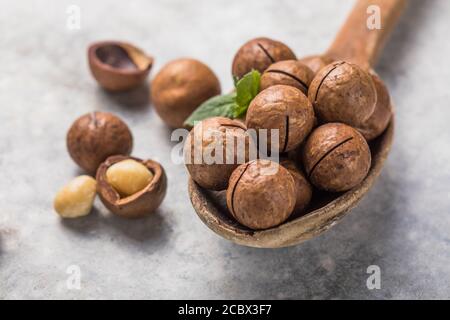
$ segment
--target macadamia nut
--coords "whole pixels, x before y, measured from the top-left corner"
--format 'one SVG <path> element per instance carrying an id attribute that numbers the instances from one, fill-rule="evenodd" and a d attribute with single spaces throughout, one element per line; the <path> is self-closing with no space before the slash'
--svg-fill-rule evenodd
<path id="1" fill-rule="evenodd" d="M 266 38 L 257 38 L 247 42 L 239 49 L 234 58 L 232 68 L 232 73 L 234 78 L 239 79 L 252 70 L 256 70 L 262 73 L 273 63 L 285 60 L 295 60 L 296 56 L 290 48 L 281 42 Z"/>
<path id="2" fill-rule="evenodd" d="M 280 164 L 289 171 L 293 178 L 295 183 L 296 197 L 296 201 L 294 211 L 297 214 L 302 214 L 305 210 L 311 201 L 312 195 L 313 190 L 311 185 L 306 178 L 303 173 L 296 165 L 293 161 L 289 160 L 283 160 Z"/>
<path id="3" fill-rule="evenodd" d="M 274 162 L 266 160 L 255 160 L 238 167 L 232 174 L 227 192 L 227 205 L 230 212 L 235 219 L 243 225 L 255 230 L 266 229 L 276 226 L 286 221 L 294 210 L 296 200 L 295 183 L 293 178 L 287 170 L 278 164 Z"/>
<path id="4" fill-rule="evenodd" d="M 285 60 L 272 64 L 264 73 L 261 78 L 261 91 L 271 86 L 276 85 L 289 85 L 294 87 L 302 91 L 306 96 L 308 93 L 308 88 L 313 77 L 313 73 L 307 66 L 300 62 L 296 60 Z"/>
<path id="5" fill-rule="evenodd" d="M 370 72 L 375 85 L 377 93 L 377 103 L 375 107 L 375 110 L 368 120 L 362 125 L 357 128 L 363 135 L 368 141 L 375 139 L 383 133 L 389 124 L 390 120 L 392 116 L 392 108 L 390 96 L 387 88 L 379 76 L 374 72 Z"/>
<path id="6" fill-rule="evenodd" d="M 132 157 L 119 155 L 110 157 L 100 165 L 96 176 L 98 183 L 97 189 L 100 199 L 107 208 L 113 213 L 125 218 L 139 218 L 155 212 L 159 207 L 165 197 L 167 189 L 167 179 L 164 168 L 157 162 L 150 159 L 144 160 Z M 111 179 L 114 184 L 110 184 Z"/>
<path id="7" fill-rule="evenodd" d="M 367 121 L 374 111 L 377 100 L 377 94 L 375 86 L 371 77 L 368 73 L 355 64 L 342 61 L 338 61 L 320 70 L 311 83 L 308 94 L 310 101 L 313 103 L 315 112 L 319 119 L 325 122 L 341 122 L 356 127 L 363 124 Z"/>
<path id="8" fill-rule="evenodd" d="M 242 122 L 222 117 L 214 117 L 202 121 L 195 126 L 189 134 L 184 147 L 185 163 L 192 179 L 201 186 L 208 189 L 217 190 L 223 190 L 227 188 L 228 181 L 234 169 L 243 163 L 248 162 L 251 145 L 250 142 L 250 137 L 247 133 L 247 129 Z"/>
<path id="9" fill-rule="evenodd" d="M 153 174 L 142 164 L 132 159 L 128 159 L 114 164 L 106 170 L 106 175 L 108 183 L 123 197 L 130 196 L 143 189 L 149 184 L 153 177 Z"/>
<path id="10" fill-rule="evenodd" d="M 107 157 L 114 155 L 129 155 L 133 146 L 133 140 L 131 132 L 126 124 L 118 117 L 110 113 L 102 112 L 92 112 L 81 117 L 74 122 L 68 132 L 67 137 L 67 146 L 69 153 L 72 158 L 82 169 L 91 174 L 95 174 L 98 167 Z"/>
<path id="11" fill-rule="evenodd" d="M 54 200 L 54 209 L 62 218 L 75 218 L 85 216 L 91 212 L 96 193 L 96 186 L 97 184 L 95 179 L 89 176 L 84 175 L 75 178 L 71 181 L 58 192 Z"/>
<path id="12" fill-rule="evenodd" d="M 291 86 L 281 85 L 276 85 L 268 88 L 257 95 L 251 102 L 247 112 L 246 120 L 246 124 L 249 129 L 255 129 L 258 133 L 259 148 L 264 144 L 267 144 L 267 149 L 272 148 L 281 153 L 292 150 L 299 146 L 311 131 L 314 124 L 314 112 L 312 104 L 304 94 L 299 90 Z M 272 136 L 278 129 L 279 142 L 277 150 L 272 144 Z M 261 134 L 265 128 L 267 131 L 267 137 Z M 264 136 L 266 141 L 263 142 Z"/>
<path id="13" fill-rule="evenodd" d="M 333 59 L 329 58 L 329 57 L 317 55 L 312 55 L 314 56 L 309 56 L 299 59 L 299 61 L 309 67 L 310 69 L 313 73 L 313 75 L 316 75 L 321 69 L 330 64 L 333 63 Z"/>
<path id="14" fill-rule="evenodd" d="M 151 93 L 152 99 L 156 112 L 167 125 L 173 128 L 182 128 L 184 122 L 198 106 L 210 98 L 220 94 L 221 88 L 218 78 L 208 66 L 198 60 L 187 58 L 182 58 L 170 62 L 164 66 L 154 78 L 151 85 Z"/>
<path id="15" fill-rule="evenodd" d="M 316 128 L 308 138 L 303 149 L 303 162 L 307 174 L 314 185 L 322 190 L 334 192 L 343 192 L 351 189 L 360 183 L 368 174 L 371 164 L 371 153 L 368 144 L 362 135 L 356 130 L 351 127 L 341 123 L 329 123 Z"/>

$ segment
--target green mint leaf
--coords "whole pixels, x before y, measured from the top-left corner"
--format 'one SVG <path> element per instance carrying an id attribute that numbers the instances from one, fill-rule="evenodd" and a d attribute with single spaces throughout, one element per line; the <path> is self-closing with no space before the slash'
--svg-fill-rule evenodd
<path id="1" fill-rule="evenodd" d="M 243 77 L 236 83 L 236 106 L 233 115 L 236 118 L 241 116 L 246 113 L 247 110 L 250 103 L 258 93 L 260 88 L 260 82 L 261 74 L 257 70 L 253 70 L 248 73 Z"/>
<path id="2" fill-rule="evenodd" d="M 187 127 L 193 127 L 197 121 L 201 121 L 216 116 L 221 116 L 233 119 L 243 116 L 246 112 L 250 103 L 259 92 L 261 75 L 257 70 L 253 70 L 240 79 L 239 80 L 235 79 L 235 83 L 236 91 L 229 94 L 216 96 L 208 100 L 199 106 L 188 118 L 183 124 Z"/>
<path id="3" fill-rule="evenodd" d="M 233 112 L 233 118 L 239 118 L 245 114 L 248 108 L 248 106 L 240 106 L 236 104 L 234 107 Z"/>
<path id="4" fill-rule="evenodd" d="M 229 118 L 233 118 L 235 106 L 236 93 L 234 92 L 229 94 L 216 96 L 209 99 L 202 104 L 185 120 L 184 125 L 188 127 L 193 127 L 197 121 L 201 121 L 209 118 L 217 116 L 221 116 Z"/>

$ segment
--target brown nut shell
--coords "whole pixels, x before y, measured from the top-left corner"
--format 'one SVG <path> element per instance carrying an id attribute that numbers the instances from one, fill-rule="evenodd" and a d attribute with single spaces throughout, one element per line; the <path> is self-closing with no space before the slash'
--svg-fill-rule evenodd
<path id="1" fill-rule="evenodd" d="M 349 190 L 356 186 L 366 177 L 371 165 L 371 153 L 368 145 L 365 139 L 358 131 L 347 125 L 339 123 L 329 123 L 316 128 L 308 138 L 303 149 L 303 163 L 309 180 L 317 187 L 326 191 L 337 192 L 341 192 Z"/>
<path id="2" fill-rule="evenodd" d="M 271 149 L 271 139 L 272 129 L 279 129 L 279 140 L 278 151 L 281 153 L 289 151 L 294 149 L 300 145 L 313 128 L 314 122 L 314 111 L 311 103 L 305 95 L 299 90 L 291 86 L 281 85 L 274 85 L 260 92 L 252 101 L 247 111 L 246 120 L 246 124 L 248 128 L 254 129 L 258 132 L 259 140 L 259 146 L 263 143 L 259 134 L 260 130 L 267 129 L 267 150 Z"/>
<path id="3" fill-rule="evenodd" d="M 102 202 L 111 212 L 125 218 L 135 218 L 142 217 L 155 211 L 161 204 L 166 194 L 167 184 L 167 180 L 165 172 L 163 168 L 158 162 L 151 160 L 143 160 L 127 156 L 113 156 L 108 158 L 105 162 L 101 164 L 97 172 L 97 191 Z M 107 181 L 106 173 L 109 167 L 114 164 L 128 159 L 132 159 L 141 163 L 145 166 L 152 172 L 153 178 L 149 184 L 142 190 L 128 197 L 121 198 L 119 194 Z"/>
<path id="4" fill-rule="evenodd" d="M 353 126 L 363 125 L 374 112 L 377 99 L 376 88 L 370 75 L 365 71 L 355 64 L 342 61 L 338 61 L 320 70 L 311 83 L 308 94 L 309 98 L 313 103 L 316 114 L 323 122 L 341 122 Z"/>
<path id="5" fill-rule="evenodd" d="M 375 139 L 383 133 L 387 127 L 389 123 L 392 116 L 392 108 L 391 101 L 388 89 L 381 79 L 376 73 L 372 71 L 371 75 L 375 85 L 377 93 L 377 102 L 375 110 L 368 120 L 361 126 L 357 128 L 363 135 L 368 141 Z"/>
<path id="6" fill-rule="evenodd" d="M 152 100 L 156 111 L 163 121 L 172 128 L 182 128 L 184 122 L 192 113 L 199 106 L 208 99 L 221 93 L 221 87 L 218 78 L 208 66 L 197 60 L 189 58 L 182 58 L 170 62 L 163 67 L 154 78 L 151 85 L 151 90 Z"/>
<path id="7" fill-rule="evenodd" d="M 186 139 L 184 148 L 185 164 L 193 180 L 204 188 L 214 190 L 223 190 L 227 188 L 229 179 L 233 171 L 241 164 L 249 161 L 249 151 L 251 140 L 246 127 L 241 121 L 233 120 L 222 117 L 214 117 L 202 121 L 193 128 Z M 217 150 L 223 150 L 222 156 L 223 162 L 229 157 L 233 160 L 228 163 L 211 163 L 205 158 L 211 154 L 216 147 L 222 148 Z M 237 139 L 242 139 L 245 143 L 245 150 L 238 149 Z M 234 144 L 232 149 L 228 139 L 234 139 Z M 197 158 L 199 163 L 195 163 L 196 152 L 198 152 Z M 238 151 L 241 152 L 241 160 L 238 156 Z M 189 154 L 186 150 L 190 150 Z"/>
<path id="8" fill-rule="evenodd" d="M 260 89 L 263 90 L 271 86 L 280 84 L 283 85 L 289 85 L 294 87 L 302 91 L 306 96 L 308 93 L 308 88 L 313 77 L 313 73 L 307 66 L 300 62 L 296 60 L 287 60 L 283 61 L 277 62 L 269 66 L 264 73 L 261 78 L 261 82 Z"/>
<path id="9" fill-rule="evenodd" d="M 68 132 L 66 140 L 68 151 L 73 160 L 83 169 L 90 174 L 95 174 L 98 167 L 108 157 L 114 155 L 130 155 L 133 145 L 133 138 L 131 132 L 126 124 L 118 117 L 110 113 L 104 112 L 93 112 L 84 115 L 77 119 L 72 125 Z"/>
<path id="10" fill-rule="evenodd" d="M 280 162 L 281 166 L 287 169 L 292 176 L 294 180 L 296 193 L 296 201 L 294 209 L 294 212 L 299 215 L 305 212 L 305 210 L 309 204 L 312 197 L 313 189 L 311 185 L 308 181 L 303 173 L 292 160 L 285 159 Z"/>
<path id="11" fill-rule="evenodd" d="M 290 173 L 284 168 L 275 162 L 264 160 L 255 160 L 238 167 L 232 174 L 227 192 L 227 205 L 230 212 L 237 221 L 248 228 L 256 230 L 271 228 L 280 224 L 287 220 L 291 214 L 294 208 L 296 199 L 295 184 L 294 180 Z"/>
<path id="12" fill-rule="evenodd" d="M 262 37 L 260 38 L 252 39 L 246 43 L 239 49 L 234 58 L 232 66 L 232 76 L 239 79 L 252 70 L 256 70 L 262 73 L 272 64 L 279 61 L 288 60 L 295 60 L 296 56 L 290 48 L 281 42 L 267 38 Z"/>
<path id="13" fill-rule="evenodd" d="M 321 69 L 330 64 L 334 62 L 334 60 L 333 59 L 326 56 L 316 55 L 311 55 L 313 56 L 309 56 L 299 59 L 299 61 L 309 67 L 310 69 L 313 73 L 313 75 L 316 75 Z"/>
<path id="14" fill-rule="evenodd" d="M 140 49 L 126 42 L 112 41 L 94 42 L 88 49 L 88 59 L 91 72 L 94 77 L 102 88 L 111 91 L 125 91 L 137 87 L 144 82 L 148 75 L 153 64 L 153 58 L 147 55 Z"/>

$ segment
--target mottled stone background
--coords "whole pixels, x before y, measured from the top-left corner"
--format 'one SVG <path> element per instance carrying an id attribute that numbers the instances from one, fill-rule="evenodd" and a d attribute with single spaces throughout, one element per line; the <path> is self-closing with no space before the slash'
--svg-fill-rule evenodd
<path id="1" fill-rule="evenodd" d="M 191 56 L 203 60 L 218 73 L 225 92 L 232 87 L 230 71 L 232 57 L 239 46 L 249 38 L 263 35 L 286 41 L 299 56 L 325 51 L 351 8 L 353 1 L 332 0 L 322 1 L 261 1 L 187 1 L 183 0 L 143 1 L 11 1 L 0 0 L 0 298 L 226 298 L 311 298 L 315 299 L 450 298 L 450 107 L 450 22 L 450 0 L 411 0 L 410 5 L 378 65 L 378 70 L 390 87 L 397 109 L 396 142 L 384 171 L 376 185 L 353 213 L 325 235 L 293 248 L 266 250 L 241 247 L 219 238 L 200 222 L 190 205 L 186 187 L 187 176 L 183 166 L 171 164 L 169 132 L 147 101 L 148 89 L 144 87 L 127 94 L 108 94 L 98 88 L 87 67 L 86 48 L 94 40 L 121 39 L 136 43 L 157 58 L 152 75 L 167 61 L 182 56 Z M 156 215 L 140 221 L 128 221 L 109 215 L 97 200 L 95 212 L 87 218 L 74 221 L 61 221 L 52 209 L 53 196 L 59 187 L 79 172 L 65 151 L 65 133 L 75 117 L 93 110 L 112 111 L 122 116 L 132 128 L 135 138 L 134 156 L 155 158 L 165 165 L 170 183 L 166 200 Z M 71 3 L 81 7 L 81 29 L 73 31 L 66 29 L 66 9 Z M 381 290 L 368 290 L 366 268 L 373 264 L 381 266 Z M 68 290 L 66 270 L 71 264 L 81 267 L 81 290 Z"/>

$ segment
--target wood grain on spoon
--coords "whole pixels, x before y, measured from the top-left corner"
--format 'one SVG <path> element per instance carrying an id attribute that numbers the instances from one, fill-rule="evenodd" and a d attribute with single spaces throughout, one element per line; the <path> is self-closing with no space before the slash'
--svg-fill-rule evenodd
<path id="1" fill-rule="evenodd" d="M 238 224 L 230 215 L 224 202 L 224 192 L 212 192 L 201 188 L 190 178 L 189 183 L 189 192 L 192 204 L 199 217 L 208 227 L 221 236 L 238 244 L 255 247 L 271 248 L 291 246 L 312 238 L 324 232 L 334 225 L 354 207 L 370 189 L 376 180 L 382 169 L 391 147 L 394 133 L 394 116 L 386 130 L 381 136 L 371 143 L 372 161 L 372 166 L 367 176 L 361 184 L 349 191 L 342 194 L 328 195 L 324 198 L 316 199 L 312 204 L 308 213 L 300 217 L 295 218 L 277 227 L 260 231 L 253 231 Z M 337 60 L 346 60 L 356 63 L 365 68 L 373 67 L 382 50 L 388 36 L 394 27 L 406 4 L 406 0 L 358 0 L 347 20 L 339 32 L 335 40 L 325 55 Z M 367 8 L 374 5 L 380 9 L 381 19 L 381 29 L 368 30 L 367 21 L 371 13 Z"/>

